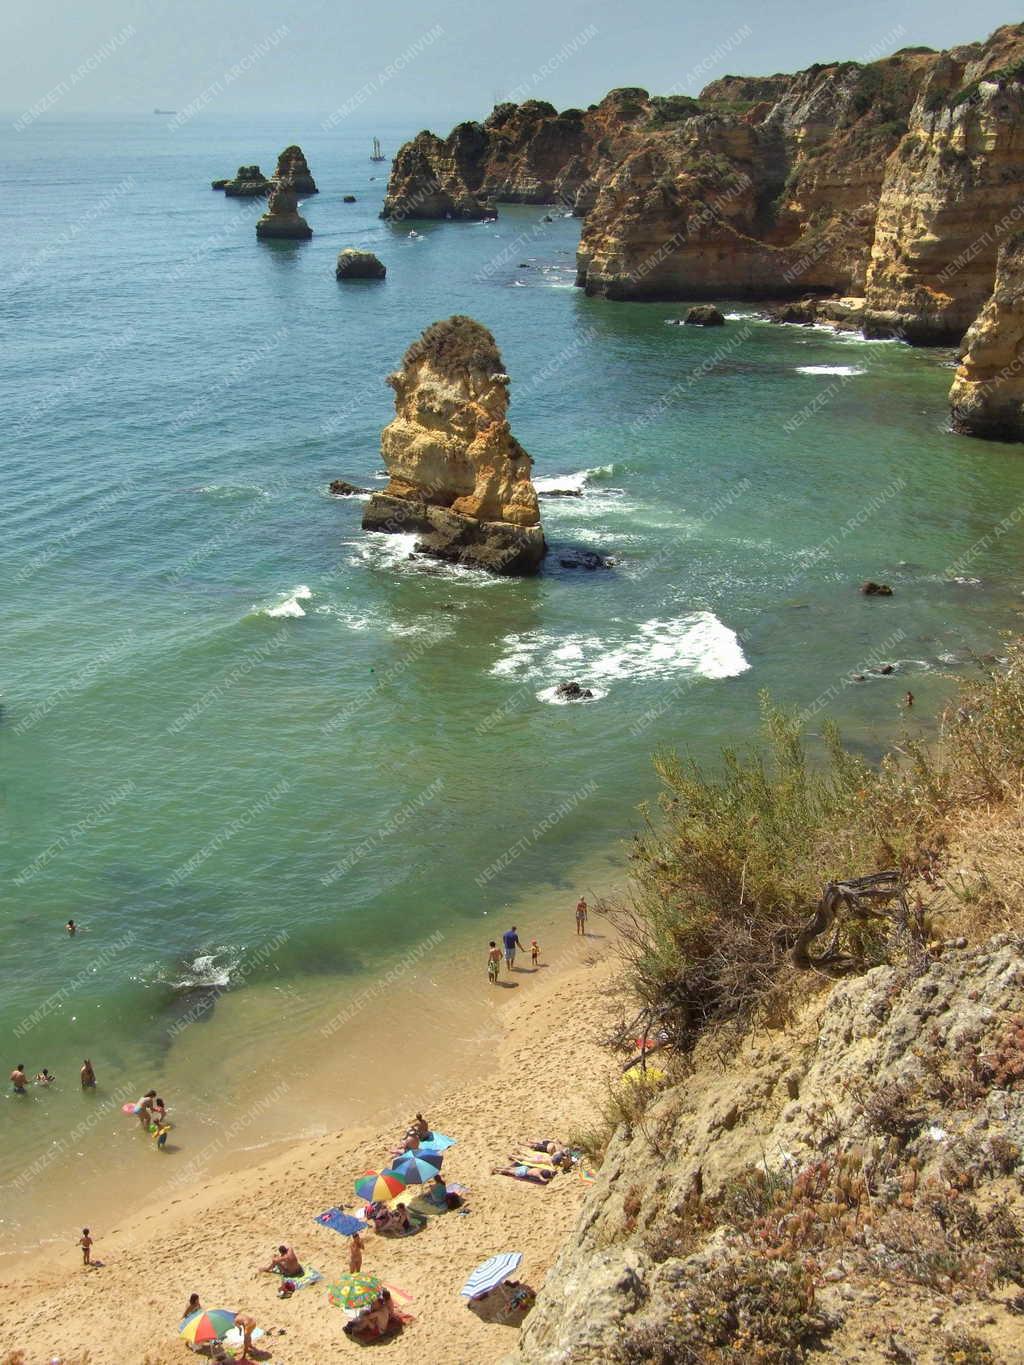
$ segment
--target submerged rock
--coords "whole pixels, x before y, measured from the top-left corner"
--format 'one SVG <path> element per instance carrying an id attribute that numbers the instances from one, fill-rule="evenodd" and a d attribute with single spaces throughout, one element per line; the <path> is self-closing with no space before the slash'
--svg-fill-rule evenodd
<path id="1" fill-rule="evenodd" d="M 889 597 L 893 595 L 893 590 L 891 586 L 868 580 L 861 584 L 859 591 L 866 596 L 884 596 Z"/>
<path id="2" fill-rule="evenodd" d="M 332 480 L 329 486 L 329 491 L 332 495 L 339 496 L 354 496 L 367 494 L 369 490 L 359 487 L 340 479 Z"/>
<path id="3" fill-rule="evenodd" d="M 318 188 L 311 174 L 305 157 L 300 147 L 292 145 L 283 150 L 279 155 L 274 178 L 279 184 L 291 186 L 300 197 L 318 193 Z"/>
<path id="4" fill-rule="evenodd" d="M 707 326 L 725 326 L 726 319 L 717 306 L 710 304 L 696 305 L 688 311 L 684 321 L 686 325 Z"/>
<path id="5" fill-rule="evenodd" d="M 343 196 L 343 203 L 356 203 L 356 196 L 352 195 L 347 195 Z"/>
<path id="6" fill-rule="evenodd" d="M 337 280 L 362 279 L 385 279 L 387 269 L 374 253 L 346 247 L 338 256 L 336 266 L 336 276 Z"/>
<path id="7" fill-rule="evenodd" d="M 593 699 L 594 695 L 591 689 L 582 687 L 576 680 L 556 685 L 555 696 L 562 700 L 577 701 Z"/>
<path id="8" fill-rule="evenodd" d="M 587 550 L 571 550 L 559 555 L 559 562 L 562 567 L 569 569 L 582 569 L 588 571 L 612 568 L 612 561 L 595 552 Z"/>
<path id="9" fill-rule="evenodd" d="M 312 237 L 313 231 L 307 222 L 298 212 L 298 194 L 290 185 L 281 183 L 274 186 L 270 195 L 267 211 L 256 223 L 256 236 L 261 239 L 288 239 L 307 240 Z"/>
<path id="10" fill-rule="evenodd" d="M 546 549 L 535 490 L 530 475 L 532 460 L 511 433 L 507 417 L 509 382 L 492 333 L 469 317 L 456 316 L 430 326 L 405 354 L 402 368 L 387 379 L 395 394 L 396 419 L 382 432 L 382 454 L 390 482 L 382 493 L 374 493 L 364 510 L 363 528 L 375 531 L 420 533 L 417 552 L 506 575 L 530 575 L 538 570 Z"/>

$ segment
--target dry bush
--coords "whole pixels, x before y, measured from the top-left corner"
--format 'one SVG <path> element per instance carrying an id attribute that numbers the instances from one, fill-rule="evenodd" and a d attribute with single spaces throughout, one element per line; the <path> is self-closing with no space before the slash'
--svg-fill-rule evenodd
<path id="1" fill-rule="evenodd" d="M 455 315 L 428 327 L 418 339 L 410 345 L 403 358 L 403 363 L 407 368 L 425 359 L 441 374 L 456 378 L 468 371 L 487 374 L 503 371 L 503 362 L 494 337 L 486 327 L 466 315 Z"/>

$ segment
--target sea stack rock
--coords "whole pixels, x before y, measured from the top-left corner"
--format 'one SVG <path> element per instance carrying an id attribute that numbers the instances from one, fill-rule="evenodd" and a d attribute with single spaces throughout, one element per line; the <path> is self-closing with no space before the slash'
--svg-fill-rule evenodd
<path id="1" fill-rule="evenodd" d="M 1024 441 L 1024 233 L 1017 233 L 1004 243 L 998 254 L 994 291 L 965 335 L 961 361 L 950 391 L 951 418 L 954 429 L 965 434 L 1005 441 Z"/>
<path id="2" fill-rule="evenodd" d="M 465 315 L 432 324 L 406 352 L 401 369 L 386 380 L 395 393 L 396 417 L 382 433 L 381 450 L 390 481 L 383 493 L 373 494 L 362 516 L 364 530 L 422 533 L 415 549 L 420 553 L 505 575 L 529 575 L 538 571 L 546 549 L 531 472 L 532 460 L 512 434 L 507 420 L 509 379 L 493 336 L 485 327 Z"/>
<path id="3" fill-rule="evenodd" d="M 235 177 L 222 185 L 226 196 L 249 198 L 267 195 L 273 187 L 272 182 L 264 177 L 258 165 L 239 166 Z"/>
<path id="4" fill-rule="evenodd" d="M 307 221 L 298 213 L 298 194 L 290 184 L 275 184 L 270 194 L 267 211 L 256 223 L 256 234 L 259 239 L 287 239 L 308 240 L 314 235 Z"/>
<path id="5" fill-rule="evenodd" d="M 300 197 L 318 193 L 318 188 L 311 174 L 305 157 L 300 147 L 292 145 L 282 151 L 278 158 L 274 179 L 279 184 L 290 184 Z"/>
<path id="6" fill-rule="evenodd" d="M 338 256 L 336 267 L 336 278 L 340 280 L 363 279 L 384 279 L 386 275 L 386 268 L 373 252 L 366 252 L 351 248 L 346 248 Z"/>

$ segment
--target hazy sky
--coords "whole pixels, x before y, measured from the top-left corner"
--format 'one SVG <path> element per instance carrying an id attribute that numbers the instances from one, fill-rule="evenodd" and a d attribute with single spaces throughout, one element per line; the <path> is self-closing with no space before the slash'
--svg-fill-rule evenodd
<path id="1" fill-rule="evenodd" d="M 148 113 L 155 105 L 175 111 L 196 103 L 196 115 L 264 110 L 330 114 L 335 109 L 360 122 L 413 116 L 424 123 L 445 121 L 441 116 L 481 117 L 498 98 L 543 98 L 561 107 L 592 103 L 614 86 L 642 85 L 654 93 L 675 90 L 694 93 L 709 80 L 726 73 L 769 73 L 833 59 L 871 60 L 903 45 L 943 47 L 983 38 L 997 25 L 1020 20 L 1020 5 L 983 0 L 967 7 L 946 0 L 863 0 L 858 4 L 796 0 L 701 0 L 524 0 L 501 6 L 482 0 L 386 0 L 377 4 L 322 0 L 287 5 L 266 0 L 37 0 L 6 8 L 2 104 L 17 115 L 37 107 L 37 118 L 88 110 Z"/>

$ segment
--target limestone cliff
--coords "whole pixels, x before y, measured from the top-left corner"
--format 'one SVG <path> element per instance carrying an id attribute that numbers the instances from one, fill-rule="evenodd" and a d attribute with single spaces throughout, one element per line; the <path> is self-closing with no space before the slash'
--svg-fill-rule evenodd
<path id="1" fill-rule="evenodd" d="M 1024 1130 L 1024 1029 L 1019 1018 L 1024 980 L 1020 936 L 1004 936 L 903 969 L 881 966 L 813 1001 L 789 1027 L 761 1028 L 727 1067 L 711 1048 L 689 1077 L 667 1087 L 636 1123 L 619 1127 L 569 1242 L 550 1272 L 511 1359 L 521 1365 L 666 1365 L 667 1361 L 722 1365 L 728 1362 L 1024 1360 L 1024 1330 L 1012 1299 L 1024 1275 L 1020 1173 Z"/>
<path id="2" fill-rule="evenodd" d="M 1006 240 L 999 251 L 994 291 L 965 335 L 963 357 L 949 394 L 954 428 L 967 434 L 1001 440 L 1024 441 L 1024 233 L 1018 232 Z"/>
<path id="3" fill-rule="evenodd" d="M 912 112 L 909 130 L 887 165 L 867 279 L 865 327 L 870 335 L 896 333 L 914 342 L 956 344 L 992 290 L 999 241 L 1024 219 L 1021 197 L 1024 178 L 1024 24 L 999 28 L 986 42 L 943 53 L 924 82 Z"/>
<path id="4" fill-rule="evenodd" d="M 545 552 L 536 494 L 530 476 L 532 460 L 512 435 L 507 418 L 509 380 L 492 333 L 469 317 L 456 316 L 430 326 L 407 351 L 401 369 L 387 378 L 395 394 L 396 417 L 382 433 L 381 452 L 390 479 L 383 493 L 373 495 L 364 512 L 363 526 L 366 530 L 423 533 L 416 547 L 422 553 L 505 574 L 536 573 Z"/>
<path id="5" fill-rule="evenodd" d="M 617 90 L 586 111 L 571 109 L 560 112 L 546 102 L 532 100 L 519 105 L 500 103 L 484 123 L 462 122 L 444 139 L 426 130 L 400 149 L 395 159 L 381 216 L 387 218 L 479 219 L 493 215 L 499 202 L 549 204 L 560 202 L 582 210 L 593 195 L 593 180 L 603 165 L 613 163 L 622 135 L 649 112 L 645 91 Z"/>

